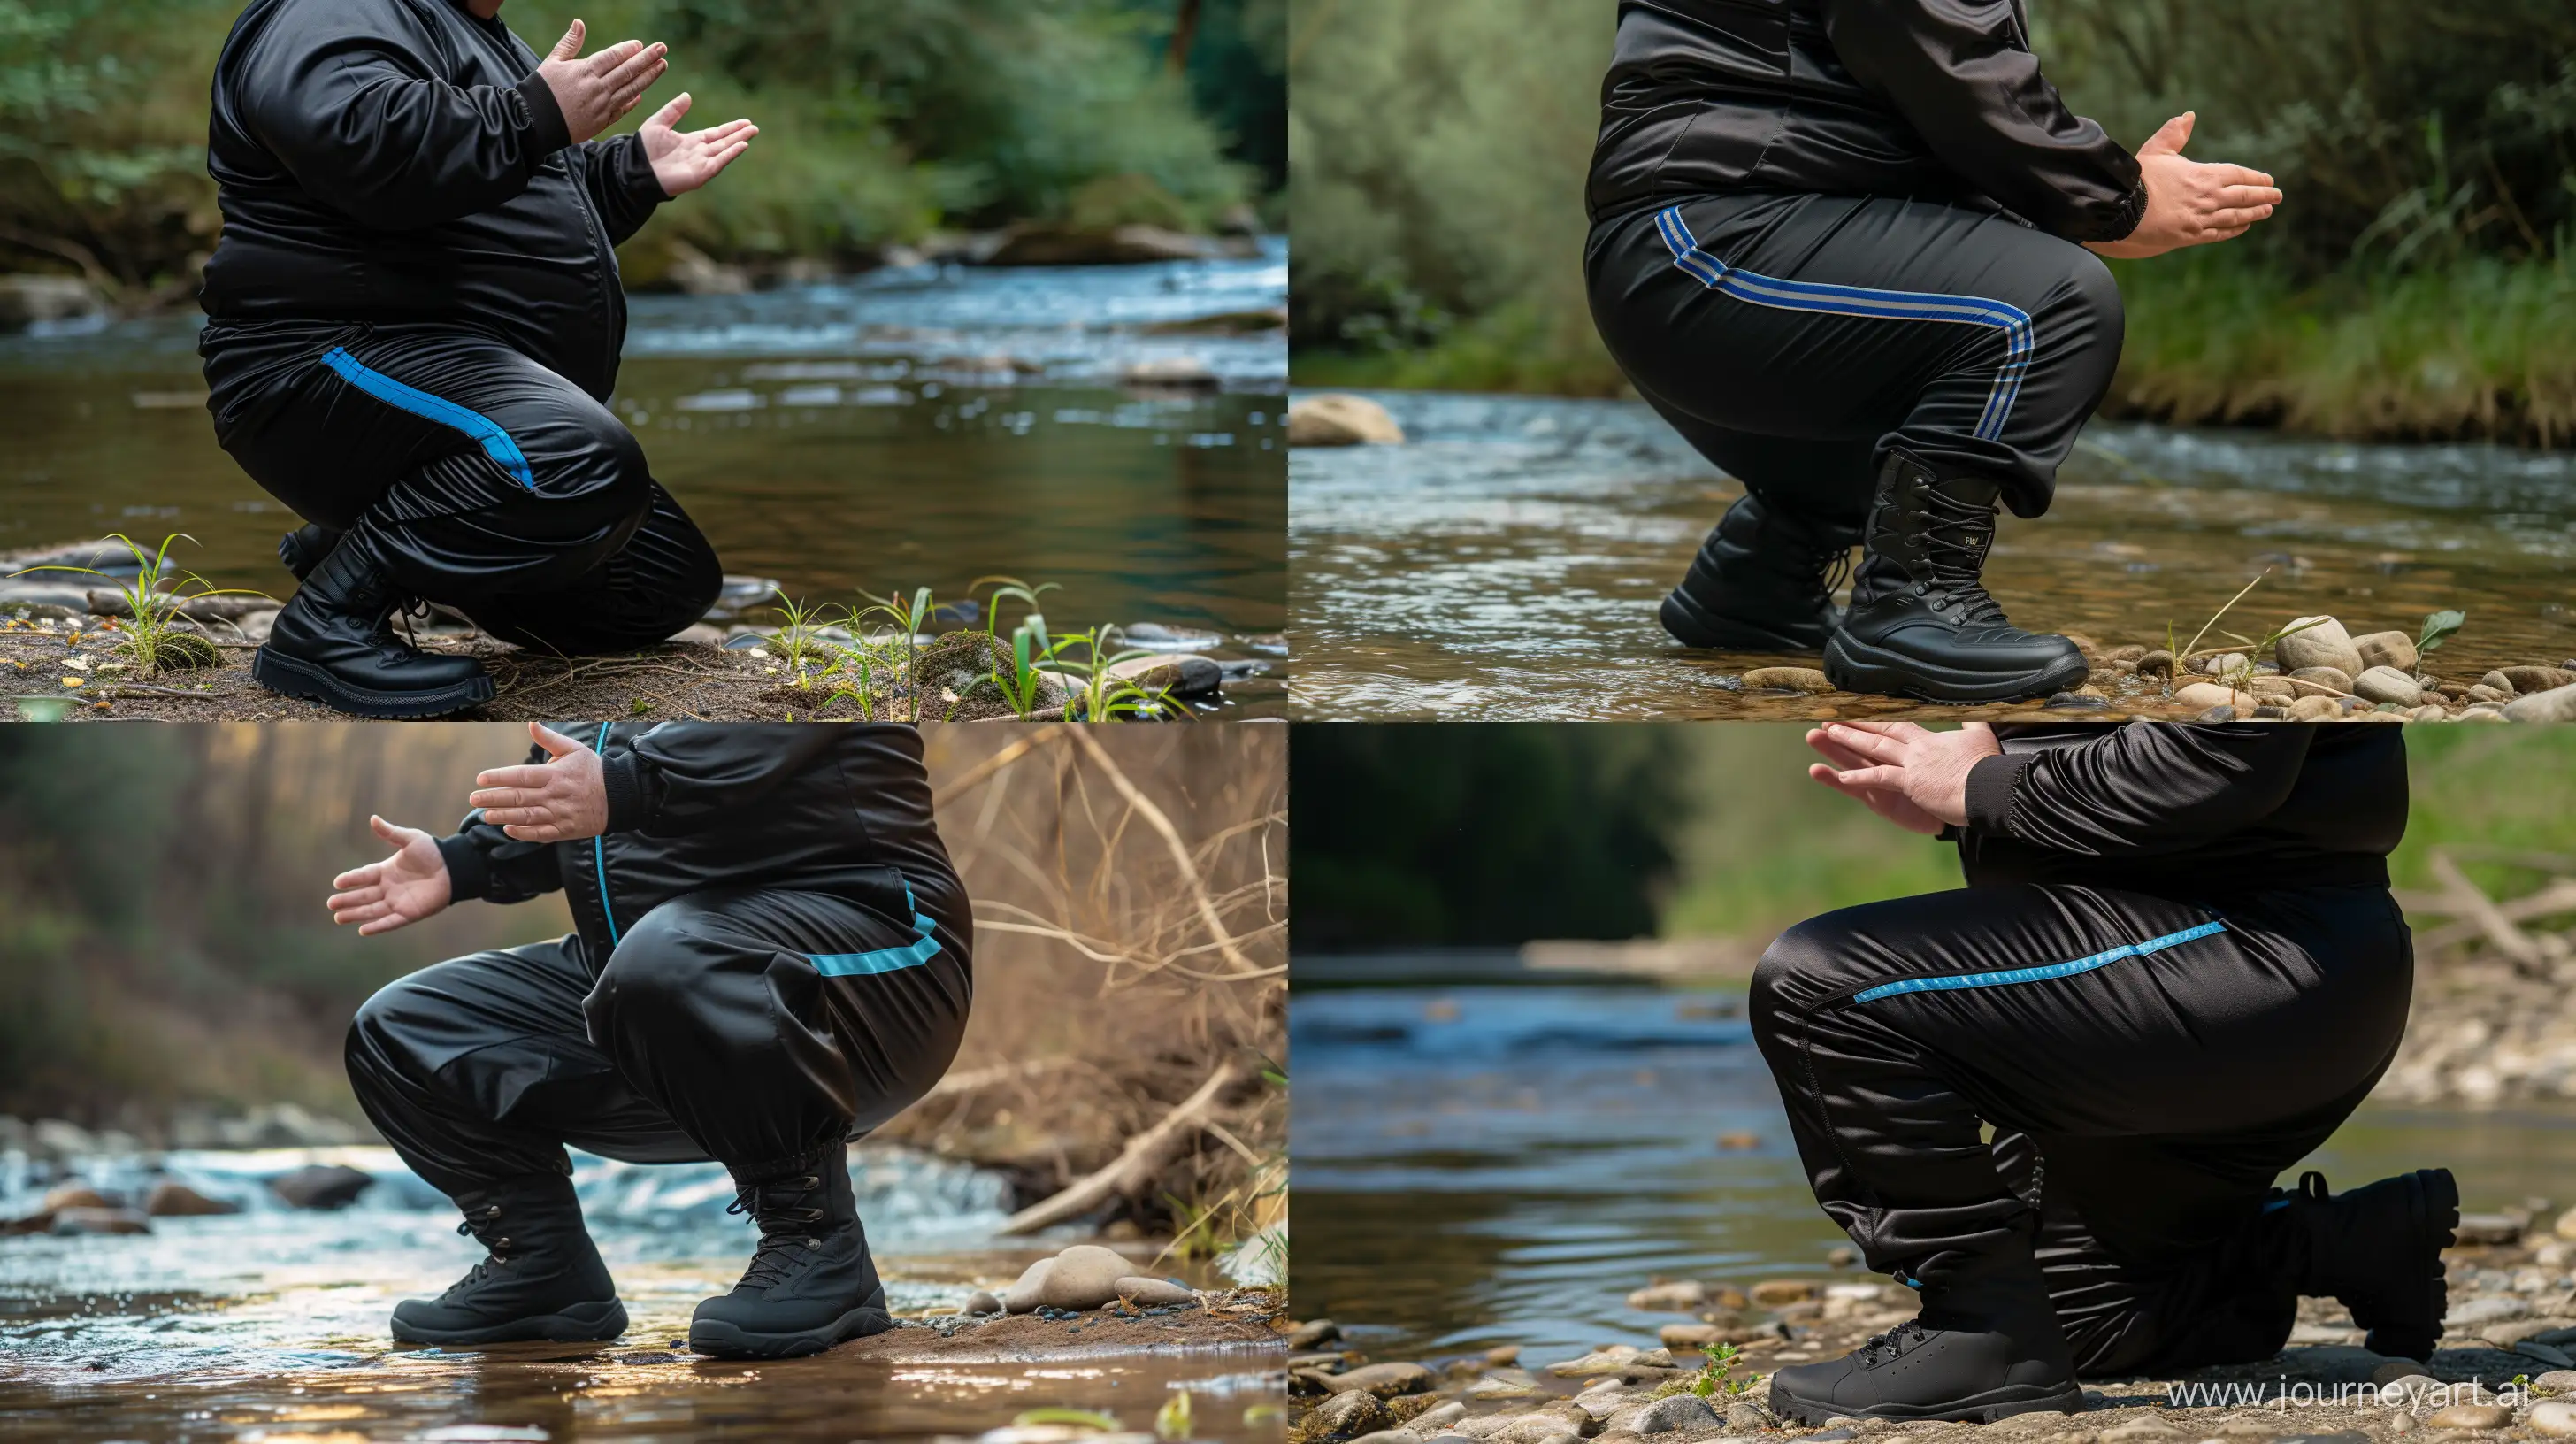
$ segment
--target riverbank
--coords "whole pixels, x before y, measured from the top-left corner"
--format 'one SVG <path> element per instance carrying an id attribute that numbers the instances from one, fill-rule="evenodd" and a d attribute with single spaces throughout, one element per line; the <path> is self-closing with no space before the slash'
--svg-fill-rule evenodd
<path id="1" fill-rule="evenodd" d="M 2361 441 L 2494 441 L 2541 448 L 2576 446 L 2576 269 L 2567 258 L 2510 263 L 2483 258 L 2405 274 L 2349 273 L 2301 284 L 2222 252 L 2113 264 L 2127 306 L 2127 344 L 2102 419 L 2267 429 L 2290 435 Z M 1368 353 L 1303 348 L 1292 353 L 1290 381 L 1300 388 L 1463 391 L 1633 399 L 1633 392 L 1582 314 L 1557 308 L 1509 305 L 1456 324 L 1436 344 L 1420 350 Z"/>

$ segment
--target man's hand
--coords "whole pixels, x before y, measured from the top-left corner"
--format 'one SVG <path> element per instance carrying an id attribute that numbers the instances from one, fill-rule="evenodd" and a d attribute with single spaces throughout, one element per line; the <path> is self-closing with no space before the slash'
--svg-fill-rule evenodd
<path id="1" fill-rule="evenodd" d="M 1834 722 L 1808 733 L 1807 742 L 1832 763 L 1810 765 L 1810 776 L 1904 828 L 1926 835 L 1937 835 L 1944 825 L 1962 825 L 1967 821 L 1965 791 L 1969 772 L 1985 757 L 2001 754 L 2001 747 L 1988 724 L 1970 721 L 1958 732 L 1934 732 L 1913 722 Z"/>
<path id="2" fill-rule="evenodd" d="M 395 847 L 394 853 L 383 861 L 345 872 L 333 880 L 335 891 L 327 901 L 336 924 L 358 924 L 360 936 L 374 936 L 428 918 L 447 908 L 451 900 L 451 881 L 435 839 L 429 833 L 388 823 L 380 817 L 371 816 L 368 823 L 377 836 Z"/>
<path id="3" fill-rule="evenodd" d="M 2137 153 L 2147 190 L 2147 207 L 2135 231 L 2121 241 L 2085 243 L 2098 254 L 2117 259 L 2145 259 L 2177 249 L 2233 239 L 2270 215 L 2284 197 L 2267 174 L 2234 164 L 2193 162 L 2181 154 L 2196 124 L 2196 112 L 2188 112 L 2167 122 Z"/>
<path id="4" fill-rule="evenodd" d="M 546 764 L 514 766 L 483 771 L 476 779 L 478 789 L 469 796 L 470 805 L 483 811 L 485 821 L 502 827 L 512 839 L 539 842 L 573 841 L 598 836 L 606 830 L 609 815 L 600 755 L 578 741 L 531 721 L 531 738 L 550 755 Z"/>
<path id="5" fill-rule="evenodd" d="M 684 91 L 642 124 L 638 134 L 655 175 L 665 194 L 674 198 L 705 185 L 746 150 L 759 129 L 746 119 L 737 119 L 702 131 L 685 133 L 673 129 L 694 103 L 690 94 Z"/>
<path id="6" fill-rule="evenodd" d="M 572 142 L 578 143 L 595 137 L 633 108 L 645 90 L 667 70 L 666 47 L 659 42 L 622 41 L 586 58 L 577 58 L 587 31 L 583 21 L 576 19 L 538 70 L 562 111 Z"/>

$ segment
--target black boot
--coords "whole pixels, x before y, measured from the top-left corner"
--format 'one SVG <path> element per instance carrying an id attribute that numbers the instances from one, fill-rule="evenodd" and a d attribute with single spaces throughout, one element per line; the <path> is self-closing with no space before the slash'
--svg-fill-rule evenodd
<path id="1" fill-rule="evenodd" d="M 2033 634 L 2011 626 L 1980 580 L 1994 533 L 1999 487 L 1990 480 L 1968 476 L 1943 478 L 1908 452 L 1893 450 L 1882 469 L 1851 606 L 1824 652 L 1824 672 L 1842 690 L 1957 703 L 1996 702 L 2043 696 L 2083 684 L 2090 668 L 2078 648 L 2063 636 Z"/>
<path id="2" fill-rule="evenodd" d="M 268 640 L 253 657 L 253 677 L 276 692 L 317 701 L 357 716 L 392 719 L 441 716 L 489 701 L 495 694 L 494 683 L 472 658 L 431 656 L 398 640 L 387 625 L 400 600 L 362 531 L 346 533 L 277 615 Z"/>
<path id="3" fill-rule="evenodd" d="M 1660 604 L 1663 627 L 1686 647 L 1731 651 L 1813 653 L 1824 647 L 1841 617 L 1831 594 L 1861 537 L 1859 529 L 1814 519 L 1767 502 L 1749 492 L 1726 512 L 1709 534 L 1682 583 Z"/>
<path id="4" fill-rule="evenodd" d="M 2442 1250 L 2452 1244 L 2459 1214 L 2457 1185 L 2449 1170 L 2430 1169 L 2392 1177 L 2337 1195 L 2329 1195 L 2322 1173 L 2306 1172 L 2296 1192 L 2275 1191 L 2267 1218 L 2287 1230 L 2283 1253 L 2298 1294 L 2336 1298 L 2367 1333 L 2365 1347 L 2384 1356 L 2426 1361 L 2442 1331 L 2448 1298 Z"/>
<path id="5" fill-rule="evenodd" d="M 311 523 L 283 535 L 278 544 L 277 553 L 281 561 L 300 583 L 305 580 L 338 543 L 343 533 L 316 523 Z"/>
<path id="6" fill-rule="evenodd" d="M 740 1283 L 727 1295 L 701 1301 L 694 1314 L 688 1341 L 694 1351 L 719 1357 L 777 1358 L 810 1354 L 891 1328 L 885 1295 L 856 1212 L 844 1150 L 837 1144 L 804 1161 L 794 1174 L 758 1181 L 737 1180 L 738 1199 L 729 1211 L 750 1213 L 762 1231 L 755 1255 Z"/>
<path id="7" fill-rule="evenodd" d="M 1771 1377 L 1770 1410 L 1783 1418 L 1815 1425 L 1837 1416 L 1982 1422 L 2038 1410 L 2079 1411 L 2085 1406 L 2069 1349 L 2036 1267 L 2022 1260 L 2018 1268 L 1924 1289 L 1920 1314 L 1837 1360 L 1782 1368 Z"/>
<path id="8" fill-rule="evenodd" d="M 569 1177 L 539 1173 L 509 1180 L 455 1199 L 467 1217 L 458 1232 L 472 1234 L 491 1254 L 437 1299 L 409 1299 L 397 1306 L 392 1315 L 392 1337 L 409 1344 L 468 1345 L 534 1340 L 571 1341 L 611 1340 L 625 1332 L 627 1318 L 611 1278 L 585 1228 Z"/>

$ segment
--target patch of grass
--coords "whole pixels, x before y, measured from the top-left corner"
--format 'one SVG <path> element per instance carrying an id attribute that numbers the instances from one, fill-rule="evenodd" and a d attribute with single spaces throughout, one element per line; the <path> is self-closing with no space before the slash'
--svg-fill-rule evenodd
<path id="1" fill-rule="evenodd" d="M 185 534 L 168 534 L 151 554 L 123 533 L 113 533 L 107 538 L 127 548 L 139 567 L 131 581 L 88 567 L 44 565 L 11 574 L 16 577 L 49 570 L 112 578 L 114 591 L 125 605 L 127 616 L 109 624 L 123 636 L 116 649 L 131 659 L 140 676 L 151 676 L 160 671 L 215 666 L 221 661 L 220 652 L 184 614 L 185 603 L 212 596 L 266 596 L 248 589 L 217 589 L 196 574 L 173 567 L 167 555 L 174 540 L 196 540 Z"/>
<path id="2" fill-rule="evenodd" d="M 1704 1346 L 1705 1362 L 1691 1378 L 1671 1380 L 1658 1387 L 1650 1397 L 1658 1399 L 1686 1393 L 1705 1399 L 1729 1401 L 1742 1397 L 1758 1386 L 1763 1376 L 1757 1374 L 1742 1378 L 1732 1377 L 1742 1359 L 1736 1345 L 1721 1343 Z"/>

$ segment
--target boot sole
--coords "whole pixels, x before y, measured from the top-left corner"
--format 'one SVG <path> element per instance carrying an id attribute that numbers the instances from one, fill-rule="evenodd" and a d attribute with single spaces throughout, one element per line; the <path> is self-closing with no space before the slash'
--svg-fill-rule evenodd
<path id="1" fill-rule="evenodd" d="M 1713 615 L 1677 589 L 1664 600 L 1659 609 L 1659 619 L 1666 632 L 1686 648 L 1746 653 L 1816 654 L 1825 643 L 1822 635 L 1799 636 Z"/>
<path id="2" fill-rule="evenodd" d="M 2411 1211 L 2417 1226 L 2417 1246 L 2433 1258 L 2433 1270 L 2425 1282 L 2424 1308 L 2411 1326 L 2383 1326 L 2369 1330 L 2364 1346 L 2381 1355 L 2427 1362 L 2440 1335 L 2447 1308 L 2447 1281 L 2440 1251 L 2454 1244 L 2458 1219 L 2458 1192 L 2455 1178 L 2447 1169 L 2430 1169 L 2409 1174 Z"/>
<path id="3" fill-rule="evenodd" d="M 1783 1390 L 1775 1383 L 1771 1391 L 1771 1412 L 1794 1422 L 1819 1425 L 1837 1417 L 1990 1423 L 2019 1414 L 2046 1411 L 2077 1413 L 2087 1406 L 2081 1387 L 2071 1383 L 2055 1391 L 2038 1386 L 2013 1386 L 1935 1405 L 1886 1405 L 1857 1409 L 1847 1406 L 1810 1402 Z"/>
<path id="4" fill-rule="evenodd" d="M 1993 674 L 1948 670 L 1850 640 L 1848 633 L 1839 632 L 1824 646 L 1824 672 L 1836 689 L 1856 693 L 1917 698 L 1928 702 L 1964 705 L 2043 697 L 2082 684 L 2089 675 L 2089 664 L 2080 657 L 2057 669 L 2019 677 L 1996 678 Z"/>
<path id="5" fill-rule="evenodd" d="M 621 1337 L 629 1322 L 620 1301 L 612 1299 L 604 1303 L 578 1304 L 553 1314 L 529 1317 L 478 1329 L 439 1330 L 410 1325 L 396 1317 L 391 1328 L 392 1337 L 399 1342 L 438 1345 L 467 1345 L 533 1341 L 576 1342 L 608 1341 Z"/>
<path id="6" fill-rule="evenodd" d="M 826 1326 L 810 1330 L 775 1334 L 753 1333 L 721 1320 L 694 1320 L 688 1337 L 691 1351 L 719 1358 L 787 1358 L 815 1354 L 847 1341 L 880 1333 L 893 1327 L 888 1309 L 876 1304 L 852 1310 Z"/>
<path id="7" fill-rule="evenodd" d="M 254 653 L 251 669 L 253 678 L 274 693 L 320 702 L 344 713 L 379 720 L 399 720 L 438 717 L 465 710 L 493 700 L 497 689 L 488 674 L 451 687 L 425 692 L 386 692 L 348 686 L 317 666 L 279 655 L 265 645 Z"/>

